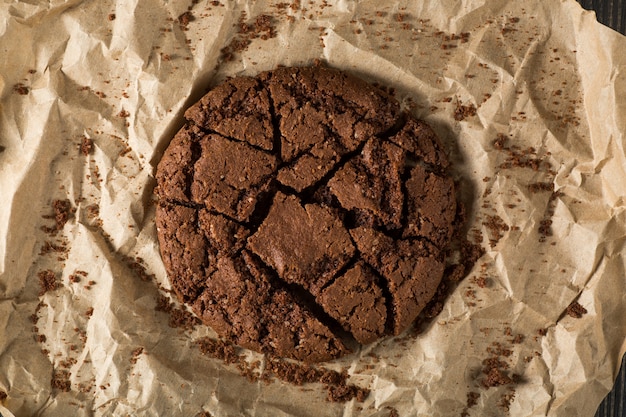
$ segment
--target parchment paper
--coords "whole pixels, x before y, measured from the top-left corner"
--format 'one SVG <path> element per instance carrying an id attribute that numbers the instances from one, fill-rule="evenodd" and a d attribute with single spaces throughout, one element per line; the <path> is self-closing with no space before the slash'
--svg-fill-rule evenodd
<path id="1" fill-rule="evenodd" d="M 395 409 L 400 416 L 508 415 L 517 416 L 590 416 L 610 389 L 626 346 L 626 157 L 623 146 L 626 123 L 626 38 L 599 24 L 573 0 L 557 2 L 454 1 L 306 1 L 280 5 L 264 1 L 210 2 L 143 0 L 93 1 L 8 2 L 0 6 L 0 192 L 0 389 L 7 394 L 1 413 L 19 416 L 156 415 L 195 415 L 204 410 L 215 416 L 388 416 Z M 334 369 L 349 368 L 350 382 L 373 390 L 365 402 L 327 403 L 320 385 L 298 387 L 280 382 L 249 382 L 233 367 L 201 355 L 192 342 L 212 332 L 201 326 L 190 332 L 168 326 L 168 315 L 154 310 L 157 298 L 169 287 L 159 255 L 154 222 L 154 170 L 162 152 L 182 122 L 182 112 L 211 86 L 228 76 L 257 73 L 281 65 L 310 64 L 315 58 L 393 88 L 409 110 L 435 127 L 450 152 L 468 209 L 470 236 L 481 238 L 486 252 L 421 335 L 385 340 L 325 366 Z M 276 37 L 254 39 L 232 62 L 221 61 L 221 49 L 238 39 L 238 21 L 251 22 L 262 13 L 272 16 Z M 498 343 L 511 352 L 501 358 L 520 379 L 515 384 L 485 388 L 480 371 Z M 75 211 L 57 234 L 40 228 L 54 226 L 52 201 L 68 199 Z M 512 153 L 525 151 L 545 164 L 538 167 L 507 167 Z M 53 270 L 60 287 L 41 295 L 38 273 Z M 497 215 L 509 227 L 500 237 L 484 224 Z M 567 315 L 565 309 L 575 300 L 588 311 L 580 319 Z M 153 279 L 142 280 L 128 260 L 138 258 Z M 532 192 L 528 184 L 550 183 L 554 192 Z M 476 107 L 476 115 L 454 117 L 459 106 Z M 551 219 L 551 234 L 541 243 L 540 224 Z M 90 154 L 84 156 L 78 148 L 86 138 L 94 143 Z M 493 145 L 498 135 L 505 135 L 508 151 Z M 181 23 L 177 18 L 190 8 L 193 20 Z M 476 404 L 468 407 L 468 393 L 476 393 Z M 69 385 L 50 385 L 61 376 Z M 50 251 L 45 242 L 67 248 Z M 509 340 L 520 333 L 521 344 Z M 475 284 L 485 277 L 486 288 Z"/>

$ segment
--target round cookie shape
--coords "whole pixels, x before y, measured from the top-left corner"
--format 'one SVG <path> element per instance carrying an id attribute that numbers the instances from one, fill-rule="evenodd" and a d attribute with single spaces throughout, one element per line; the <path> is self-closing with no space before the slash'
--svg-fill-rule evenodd
<path id="1" fill-rule="evenodd" d="M 454 183 L 446 173 L 449 161 L 431 127 L 400 110 L 399 102 L 385 92 L 350 74 L 326 67 L 283 67 L 251 77 L 228 78 L 185 112 L 186 123 L 170 143 L 156 169 L 158 203 L 156 217 L 159 246 L 166 270 L 177 298 L 189 306 L 202 322 L 236 345 L 272 355 L 310 362 L 328 361 L 350 352 L 349 345 L 370 343 L 382 337 L 403 332 L 433 297 L 445 271 L 443 251 L 452 237 L 456 206 Z"/>

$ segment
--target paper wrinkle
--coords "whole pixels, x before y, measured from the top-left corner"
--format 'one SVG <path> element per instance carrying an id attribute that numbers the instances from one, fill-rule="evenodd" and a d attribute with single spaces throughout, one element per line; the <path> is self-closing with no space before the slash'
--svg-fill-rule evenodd
<path id="1" fill-rule="evenodd" d="M 211 8 L 207 0 L 192 6 L 194 18 L 184 31 L 177 19 L 192 3 L 138 0 L 113 4 L 72 2 L 37 5 L 22 3 L 0 8 L 0 37 L 13 59 L 0 65 L 0 146 L 0 188 L 6 191 L 0 215 L 0 296 L 7 332 L 0 340 L 0 363 L 7 372 L 0 377 L 0 389 L 9 393 L 6 405 L 13 413 L 49 415 L 194 415 L 206 408 L 215 416 L 389 415 L 388 405 L 405 415 L 459 415 L 471 390 L 481 395 L 469 415 L 493 413 L 508 387 L 480 388 L 486 348 L 503 339 L 505 325 L 525 337 L 523 343 L 510 345 L 513 352 L 506 362 L 523 377 L 507 415 L 567 415 L 573 411 L 591 414 L 609 389 L 626 346 L 625 302 L 626 191 L 620 178 L 626 178 L 623 125 L 626 120 L 624 38 L 598 24 L 573 1 L 523 4 L 527 15 L 514 2 L 468 0 L 453 6 L 430 1 L 406 3 L 413 31 L 403 31 L 394 16 L 402 10 L 402 3 L 336 1 L 330 8 L 302 3 L 293 23 L 279 15 L 275 21 L 277 38 L 253 41 L 233 62 L 217 64 L 222 50 L 233 38 L 242 10 L 251 24 L 259 14 L 277 14 L 265 1 L 237 2 Z M 277 66 L 309 63 L 315 58 L 395 89 L 405 107 L 431 124 L 451 153 L 455 171 L 472 187 L 470 228 L 482 231 L 486 254 L 447 300 L 443 310 L 418 337 L 392 338 L 373 344 L 329 366 L 348 367 L 352 382 L 373 390 L 364 403 L 330 404 L 318 384 L 298 388 L 284 383 L 248 383 L 233 366 L 201 356 L 192 343 L 195 338 L 214 333 L 207 328 L 188 332 L 168 327 L 168 315 L 153 310 L 161 290 L 171 288 L 158 252 L 152 198 L 154 168 L 171 137 L 182 124 L 182 113 L 211 86 L 228 76 L 257 73 Z M 523 168 L 497 169 L 507 155 L 492 148 L 497 134 L 507 134 L 511 145 L 536 148 L 538 156 L 551 164 L 556 176 Z M 55 223 L 40 216 L 52 214 L 51 200 L 68 198 L 77 210 L 56 237 L 45 235 L 38 227 Z M 66 394 L 50 387 L 51 375 L 67 357 L 77 361 L 68 368 L 73 390 Z M 54 269 L 63 287 L 38 298 L 38 271 Z M 484 215 L 498 215 L 510 228 L 491 248 Z M 67 238 L 70 250 L 65 261 L 55 261 L 56 254 L 39 255 L 42 243 Z M 134 275 L 122 256 L 139 257 L 155 281 L 144 282 Z M 553 236 L 539 244 L 537 230 L 550 204 Z M 549 204 L 550 192 L 532 193 L 528 184 L 551 181 L 560 194 Z M 469 41 L 443 51 L 442 36 L 470 32 Z M 36 342 L 29 317 L 40 300 L 45 302 L 36 325 L 47 341 Z M 455 122 L 454 111 L 457 105 L 475 104 L 478 115 Z M 564 312 L 574 299 L 589 311 L 579 320 Z M 83 136 L 93 139 L 93 153 L 83 156 L 78 149 Z M 470 280 L 483 274 L 490 279 L 488 288 L 479 288 Z M 69 276 L 79 269 L 89 273 L 78 283 L 70 283 Z M 18 81 L 30 88 L 27 96 L 12 91 Z M 95 218 L 87 208 L 95 203 L 101 209 Z M 78 393 L 79 384 L 94 385 L 87 393 Z M 537 330 L 548 328 L 547 337 L 536 337 Z M 507 207 L 515 195 L 517 209 Z M 86 333 L 84 343 L 74 328 Z M 86 405 L 77 411 L 72 400 Z M 571 100 L 583 100 L 571 109 Z"/>

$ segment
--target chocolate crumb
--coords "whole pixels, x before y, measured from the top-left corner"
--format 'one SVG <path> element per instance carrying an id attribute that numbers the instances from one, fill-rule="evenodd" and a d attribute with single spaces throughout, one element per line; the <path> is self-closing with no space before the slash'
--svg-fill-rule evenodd
<path id="1" fill-rule="evenodd" d="M 486 215 L 486 220 L 482 224 L 488 229 L 490 236 L 490 245 L 493 249 L 502 237 L 504 237 L 505 232 L 509 231 L 509 227 L 500 216 L 496 215 Z"/>
<path id="2" fill-rule="evenodd" d="M 540 336 L 546 336 L 548 332 L 548 330 L 547 328 L 537 329 L 537 334 Z"/>
<path id="3" fill-rule="evenodd" d="M 389 407 L 386 407 L 390 412 L 388 417 L 400 417 L 400 415 L 397 409 L 391 406 L 387 406 Z"/>
<path id="4" fill-rule="evenodd" d="M 296 385 L 301 385 L 311 383 L 319 383 L 324 385 L 327 390 L 327 400 L 331 402 L 346 402 L 354 398 L 359 402 L 363 402 L 369 394 L 370 390 L 346 383 L 348 376 L 346 372 L 339 372 L 321 367 L 316 367 L 306 364 L 297 363 L 276 358 L 268 358 L 263 374 L 252 372 L 259 366 L 247 362 L 245 355 L 236 353 L 240 349 L 228 342 L 206 338 L 201 338 L 195 342 L 202 354 L 222 361 L 228 364 L 237 364 L 241 374 L 253 382 L 260 379 L 269 382 L 273 377 L 279 380 Z"/>
<path id="5" fill-rule="evenodd" d="M 22 83 L 18 83 L 13 86 L 13 91 L 18 94 L 23 95 L 28 95 L 29 91 L 30 91 L 29 87 L 28 87 Z"/>
<path id="6" fill-rule="evenodd" d="M 66 244 L 63 242 L 57 244 L 50 241 L 44 241 L 44 243 L 41 248 L 39 254 L 40 255 L 45 255 L 51 253 L 59 253 L 63 254 L 67 253 L 68 249 Z"/>
<path id="7" fill-rule="evenodd" d="M 53 215 L 45 215 L 41 217 L 48 219 L 55 219 L 55 227 L 42 226 L 42 230 L 51 235 L 55 235 L 58 231 L 62 230 L 64 226 L 69 219 L 71 214 L 76 210 L 71 208 L 71 202 L 67 199 L 63 200 L 53 200 L 52 206 L 54 213 Z"/>
<path id="8" fill-rule="evenodd" d="M 130 113 L 127 111 L 123 109 L 118 113 L 118 117 L 122 118 L 126 118 L 130 116 Z"/>
<path id="9" fill-rule="evenodd" d="M 472 282 L 476 284 L 477 286 L 481 288 L 485 288 L 489 286 L 488 278 L 484 277 L 485 276 L 482 276 L 478 277 L 474 277 L 472 280 Z"/>
<path id="10" fill-rule="evenodd" d="M 485 388 L 489 388 L 504 385 L 508 385 L 514 381 L 500 368 L 496 366 L 488 366 L 482 370 L 485 376 L 486 377 L 482 380 L 482 384 Z"/>
<path id="11" fill-rule="evenodd" d="M 516 390 L 512 389 L 507 393 L 503 394 L 498 403 L 498 406 L 504 410 L 505 411 L 509 411 L 510 407 L 510 405 L 514 399 L 515 397 L 515 391 Z"/>
<path id="12" fill-rule="evenodd" d="M 258 38 L 265 40 L 276 37 L 276 33 L 272 16 L 266 15 L 258 15 L 252 24 L 246 18 L 246 13 L 242 12 L 237 24 L 238 30 L 236 34 L 228 45 L 221 49 L 221 58 L 225 61 L 231 61 L 235 59 L 237 53 L 243 52 L 253 40 Z"/>
<path id="13" fill-rule="evenodd" d="M 52 377 L 51 382 L 51 386 L 53 389 L 57 389 L 64 392 L 69 392 L 71 389 L 70 372 L 66 370 L 55 370 Z"/>
<path id="14" fill-rule="evenodd" d="M 466 404 L 467 408 L 470 408 L 476 405 L 480 396 L 477 392 L 476 392 L 471 391 L 467 393 L 467 402 Z"/>
<path id="15" fill-rule="evenodd" d="M 462 121 L 469 117 L 475 116 L 477 114 L 477 110 L 474 104 L 463 105 L 459 102 L 454 112 L 454 118 L 458 121 Z"/>
<path id="16" fill-rule="evenodd" d="M 56 278 L 56 274 L 51 270 L 46 270 L 38 272 L 40 287 L 39 296 L 43 296 L 47 292 L 56 290 L 60 286 Z"/>
<path id="17" fill-rule="evenodd" d="M 233 345 L 220 340 L 216 340 L 208 338 L 203 338 L 196 341 L 197 344 L 201 353 L 210 357 L 221 360 L 228 364 L 236 363 L 241 360 L 240 356 L 236 353 L 236 349 Z"/>
<path id="18" fill-rule="evenodd" d="M 567 307 L 566 311 L 568 315 L 574 318 L 582 318 L 582 316 L 588 312 L 583 306 L 576 301 L 574 301 Z"/>
<path id="19" fill-rule="evenodd" d="M 544 191 L 548 192 L 552 192 L 554 188 L 554 184 L 551 182 L 535 182 L 537 183 L 532 183 L 528 185 L 528 188 L 531 193 L 536 193 Z"/>
<path id="20" fill-rule="evenodd" d="M 131 364 L 136 364 L 138 360 L 138 357 L 143 353 L 144 349 L 143 347 L 138 347 L 132 351 L 130 361 Z"/>
<path id="21" fill-rule="evenodd" d="M 154 274 L 148 273 L 143 263 L 143 259 L 141 257 L 137 257 L 133 258 L 129 256 L 123 256 L 122 259 L 126 264 L 142 281 L 146 282 L 151 281 L 155 278 Z"/>
<path id="22" fill-rule="evenodd" d="M 185 330 L 192 330 L 196 325 L 200 324 L 200 320 L 190 312 L 186 310 L 178 308 L 172 308 L 169 312 L 170 315 L 169 326 L 175 328 L 181 328 Z"/>
<path id="23" fill-rule="evenodd" d="M 355 397 L 358 402 L 363 402 L 369 394 L 370 390 L 358 387 L 354 385 L 331 385 L 327 387 L 327 400 L 330 402 L 346 402 L 351 400 Z"/>
<path id="24" fill-rule="evenodd" d="M 178 16 L 178 21 L 181 26 L 184 30 L 187 30 L 187 25 L 192 21 L 196 19 L 190 11 L 187 11 Z"/>
<path id="25" fill-rule="evenodd" d="M 83 137 L 80 147 L 80 150 L 83 155 L 87 156 L 92 153 L 93 145 L 93 140 L 84 136 Z"/>
<path id="26" fill-rule="evenodd" d="M 85 313 L 85 316 L 89 318 L 90 317 L 93 315 L 94 309 L 95 308 L 91 307 L 87 309 Z"/>
<path id="27" fill-rule="evenodd" d="M 497 150 L 503 150 L 508 140 L 507 136 L 503 134 L 498 134 L 496 139 L 494 140 L 493 144 L 493 148 Z"/>
<path id="28" fill-rule="evenodd" d="M 116 14 L 114 13 L 110 13 L 107 18 L 108 18 L 109 21 L 112 21 L 116 19 Z"/>

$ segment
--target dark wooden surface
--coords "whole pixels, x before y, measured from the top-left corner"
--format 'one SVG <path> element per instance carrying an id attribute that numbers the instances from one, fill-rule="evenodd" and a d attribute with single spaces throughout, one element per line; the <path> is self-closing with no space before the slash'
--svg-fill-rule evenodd
<path id="1" fill-rule="evenodd" d="M 610 27 L 619 32 L 626 35 L 626 0 L 578 0 L 584 9 L 595 10 L 598 21 L 605 25 Z M 613 389 L 604 400 L 596 413 L 595 417 L 626 417 L 626 355 L 622 361 L 621 371 L 618 376 Z"/>

